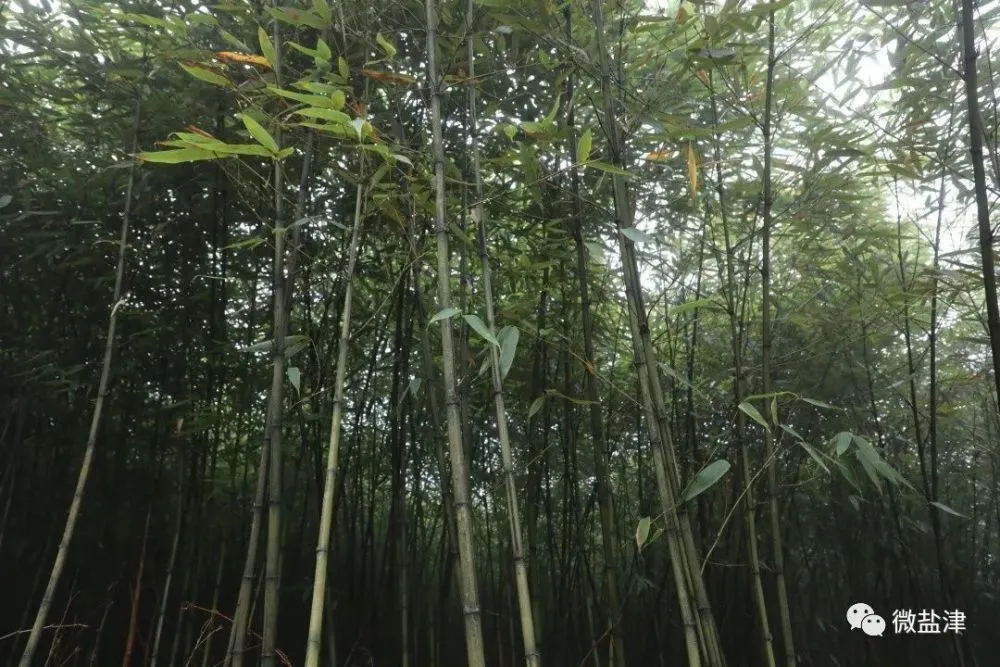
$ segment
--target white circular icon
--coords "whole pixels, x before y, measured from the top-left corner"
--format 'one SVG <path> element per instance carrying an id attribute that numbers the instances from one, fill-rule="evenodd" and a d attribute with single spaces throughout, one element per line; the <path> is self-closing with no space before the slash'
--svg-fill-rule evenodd
<path id="1" fill-rule="evenodd" d="M 847 619 L 850 625 L 851 629 L 858 629 L 862 627 L 862 623 L 865 618 L 874 614 L 874 609 L 869 605 L 865 603 L 855 603 L 848 608 L 847 615 Z M 880 618 L 883 627 L 884 629 L 884 620 Z"/>

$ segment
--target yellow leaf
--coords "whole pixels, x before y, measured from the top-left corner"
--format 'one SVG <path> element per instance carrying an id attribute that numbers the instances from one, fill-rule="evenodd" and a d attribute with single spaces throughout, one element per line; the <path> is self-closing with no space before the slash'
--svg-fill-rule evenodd
<path id="1" fill-rule="evenodd" d="M 225 51 L 215 53 L 217 59 L 221 61 L 242 64 L 250 64 L 266 68 L 271 70 L 271 65 L 265 57 L 257 55 Z"/>
<path id="2" fill-rule="evenodd" d="M 692 144 L 689 141 L 687 153 L 688 179 L 691 192 L 692 198 L 696 197 L 698 190 L 698 159 Z"/>
<path id="3" fill-rule="evenodd" d="M 672 151 L 668 149 L 661 149 L 649 153 L 646 157 L 647 160 L 657 162 L 663 162 L 669 159 L 672 155 Z"/>

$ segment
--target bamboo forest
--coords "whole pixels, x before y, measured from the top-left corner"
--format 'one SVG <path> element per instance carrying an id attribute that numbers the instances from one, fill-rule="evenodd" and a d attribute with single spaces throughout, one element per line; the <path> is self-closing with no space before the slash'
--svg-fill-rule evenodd
<path id="1" fill-rule="evenodd" d="M 1000 0 L 0 0 L 0 667 L 996 667 L 1000 660 L 1000 323 L 994 214 L 1000 201 Z"/>

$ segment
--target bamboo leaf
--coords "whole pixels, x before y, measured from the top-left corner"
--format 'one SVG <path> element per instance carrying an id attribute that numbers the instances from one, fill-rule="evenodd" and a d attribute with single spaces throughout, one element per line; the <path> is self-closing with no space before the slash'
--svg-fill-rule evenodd
<path id="1" fill-rule="evenodd" d="M 325 62 L 329 62 L 332 58 L 332 52 L 329 46 L 322 38 L 318 38 L 316 50 L 319 54 L 321 60 Z"/>
<path id="2" fill-rule="evenodd" d="M 717 304 L 713 299 L 697 299 L 688 301 L 673 307 L 669 310 L 672 315 L 679 315 L 692 310 L 707 309 L 720 310 L 719 304 Z"/>
<path id="3" fill-rule="evenodd" d="M 968 519 L 969 517 L 942 503 L 935 501 L 930 501 L 930 504 L 940 510 L 957 517 Z"/>
<path id="4" fill-rule="evenodd" d="M 635 537 L 638 549 L 641 551 L 648 539 L 652 523 L 651 517 L 645 516 L 639 520 L 636 530 Z"/>
<path id="5" fill-rule="evenodd" d="M 771 431 L 770 426 L 760 412 L 751 404 L 747 401 L 744 401 L 739 404 L 738 408 L 747 415 L 749 416 L 769 432 Z"/>
<path id="6" fill-rule="evenodd" d="M 243 125 L 254 139 L 262 146 L 271 152 L 272 155 L 278 152 L 278 144 L 267 130 L 249 115 L 244 113 L 239 115 L 243 120 Z"/>
<path id="7" fill-rule="evenodd" d="M 286 370 L 286 375 L 298 394 L 300 393 L 300 389 L 301 373 L 298 367 L 288 367 Z"/>
<path id="8" fill-rule="evenodd" d="M 583 163 L 588 161 L 591 152 L 593 139 L 592 133 L 590 129 L 587 129 L 579 139 L 577 143 L 576 159 L 578 163 Z"/>
<path id="9" fill-rule="evenodd" d="M 265 58 L 273 65 L 277 59 L 275 49 L 266 32 L 262 27 L 258 27 L 258 39 L 261 51 Z"/>
<path id="10" fill-rule="evenodd" d="M 310 107 L 296 111 L 298 115 L 326 120 L 348 127 L 352 126 L 352 120 L 348 115 L 335 109 Z"/>
<path id="11" fill-rule="evenodd" d="M 136 157 L 139 162 L 148 162 L 166 164 L 176 164 L 214 159 L 219 156 L 214 153 L 195 148 L 184 148 L 182 149 L 139 153 Z"/>
<path id="12" fill-rule="evenodd" d="M 835 448 L 836 456 L 841 456 L 848 450 L 854 435 L 847 431 L 838 433 L 834 438 L 833 441 Z"/>
<path id="13" fill-rule="evenodd" d="M 281 21 L 294 26 L 306 26 L 311 27 L 317 30 L 323 30 L 325 26 L 322 19 L 308 11 L 293 7 L 267 7 L 266 10 L 271 16 Z"/>
<path id="14" fill-rule="evenodd" d="M 333 108 L 333 100 L 325 96 L 321 95 L 301 93 L 290 91 L 273 86 L 268 86 L 268 90 L 274 94 L 306 104 L 315 107 L 326 107 Z"/>
<path id="15" fill-rule="evenodd" d="M 817 407 L 836 410 L 836 407 L 827 403 L 806 397 L 801 397 L 802 400 Z"/>
<path id="16" fill-rule="evenodd" d="M 312 0 L 313 11 L 326 22 L 330 22 L 332 18 L 332 12 L 326 0 Z"/>
<path id="17" fill-rule="evenodd" d="M 593 242 L 584 242 L 585 247 L 593 260 L 602 263 L 606 260 L 605 254 L 603 248 L 599 243 Z"/>
<path id="18" fill-rule="evenodd" d="M 491 334 L 486 326 L 480 318 L 474 314 L 466 314 L 463 317 L 468 324 L 485 340 L 491 344 L 499 347 L 499 343 L 495 337 Z"/>
<path id="19" fill-rule="evenodd" d="M 653 239 L 649 235 L 634 227 L 631 227 L 620 230 L 623 235 L 634 243 L 640 243 L 644 244 L 653 243 Z"/>
<path id="20" fill-rule="evenodd" d="M 220 51 L 215 54 L 216 59 L 226 62 L 241 64 L 248 64 L 269 69 L 272 67 L 267 59 L 259 55 L 246 53 L 226 51 Z"/>
<path id="21" fill-rule="evenodd" d="M 388 58 L 391 59 L 395 58 L 397 51 L 396 47 L 390 42 L 379 32 L 376 35 L 376 42 L 385 52 Z"/>
<path id="22" fill-rule="evenodd" d="M 823 460 L 821 453 L 808 443 L 790 426 L 782 424 L 780 428 L 794 437 L 796 441 L 819 466 L 830 475 L 830 470 Z"/>
<path id="23" fill-rule="evenodd" d="M 202 81 L 225 88 L 233 88 L 234 86 L 230 80 L 224 76 L 213 71 L 205 67 L 197 65 L 191 65 L 183 63 L 179 63 L 184 70 L 192 76 Z"/>
<path id="24" fill-rule="evenodd" d="M 456 307 L 452 307 L 441 310 L 430 319 L 429 324 L 432 324 L 441 320 L 448 319 L 461 313 L 460 309 Z"/>
<path id="25" fill-rule="evenodd" d="M 529 409 L 527 417 L 530 422 L 532 417 L 540 411 L 544 404 L 546 398 L 546 394 L 542 394 L 533 401 Z"/>
<path id="26" fill-rule="evenodd" d="M 513 326 L 507 326 L 499 333 L 498 338 L 501 344 L 500 362 L 501 380 L 505 379 L 512 365 L 515 355 L 520 333 L 518 328 Z"/>
<path id="27" fill-rule="evenodd" d="M 685 492 L 682 497 L 684 502 L 690 501 L 713 486 L 727 474 L 731 467 L 730 463 L 724 459 L 720 459 L 708 465 L 699 472 L 692 481 Z"/>

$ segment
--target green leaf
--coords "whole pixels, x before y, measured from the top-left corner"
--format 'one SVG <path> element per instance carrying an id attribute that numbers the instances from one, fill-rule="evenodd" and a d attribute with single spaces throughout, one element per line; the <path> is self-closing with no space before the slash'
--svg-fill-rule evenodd
<path id="1" fill-rule="evenodd" d="M 290 358 L 296 353 L 309 345 L 309 337 L 302 335 L 293 335 L 285 337 L 285 354 L 286 358 Z M 261 341 L 242 349 L 241 351 L 250 353 L 257 352 L 272 351 L 273 347 L 272 339 Z"/>
<path id="2" fill-rule="evenodd" d="M 720 309 L 718 304 L 711 299 L 697 299 L 688 301 L 673 307 L 669 310 L 671 315 L 677 315 L 682 314 L 688 311 L 702 309 Z"/>
<path id="3" fill-rule="evenodd" d="M 738 406 L 739 409 L 759 424 L 770 433 L 770 426 L 758 410 L 751 404 L 747 401 L 743 401 Z"/>
<path id="4" fill-rule="evenodd" d="M 275 140 L 267 131 L 267 130 L 248 114 L 244 113 L 240 115 L 247 130 L 256 141 L 266 148 L 273 154 L 278 153 L 279 147 Z"/>
<path id="5" fill-rule="evenodd" d="M 586 162 L 587 166 L 606 172 L 617 175 L 628 177 L 630 176 L 629 172 L 625 170 L 610 164 L 595 160 Z"/>
<path id="6" fill-rule="evenodd" d="M 860 488 L 852 472 L 838 459 L 831 459 L 845 480 L 856 490 L 860 492 Z"/>
<path id="7" fill-rule="evenodd" d="M 533 401 L 529 409 L 527 417 L 530 422 L 532 417 L 540 411 L 544 404 L 546 398 L 546 394 L 542 394 Z"/>
<path id="8" fill-rule="evenodd" d="M 214 159 L 219 156 L 217 154 L 194 148 L 186 148 L 182 149 L 150 152 L 142 152 L 137 155 L 138 162 L 148 162 L 166 164 L 175 164 Z"/>
<path id="9" fill-rule="evenodd" d="M 271 157 L 272 153 L 265 147 L 258 144 L 224 144 L 220 143 L 219 145 L 213 145 L 205 149 L 218 153 L 240 155 L 250 155 L 266 157 Z"/>
<path id="10" fill-rule="evenodd" d="M 543 122 L 547 125 L 553 125 L 560 109 L 561 93 L 555 97 L 553 105 L 549 113 L 545 117 Z"/>
<path id="11" fill-rule="evenodd" d="M 606 259 L 603 247 L 599 243 L 593 242 L 583 242 L 593 260 L 601 263 L 605 262 Z"/>
<path id="12" fill-rule="evenodd" d="M 288 367 L 286 370 L 286 374 L 289 380 L 295 389 L 297 394 L 301 393 L 300 392 L 300 388 L 301 374 L 299 368 L 295 367 Z"/>
<path id="13" fill-rule="evenodd" d="M 688 502 L 707 490 L 717 483 L 721 478 L 727 474 L 731 467 L 730 463 L 724 459 L 720 459 L 708 465 L 699 472 L 692 481 L 682 496 L 683 502 Z"/>
<path id="14" fill-rule="evenodd" d="M 266 32 L 262 27 L 258 27 L 258 38 L 262 54 L 273 66 L 277 58 L 275 49 Z"/>
<path id="15" fill-rule="evenodd" d="M 338 57 L 338 71 L 341 77 L 346 80 L 349 79 L 350 70 L 347 61 L 342 57 Z"/>
<path id="16" fill-rule="evenodd" d="M 325 61 L 328 61 L 328 57 L 324 58 L 323 54 L 317 49 L 311 49 L 297 43 L 290 41 L 288 45 L 300 52 L 311 57 L 319 65 Z"/>
<path id="17" fill-rule="evenodd" d="M 330 22 L 332 18 L 332 12 L 326 0 L 312 0 L 313 11 L 326 22 Z"/>
<path id="18" fill-rule="evenodd" d="M 969 517 L 942 503 L 935 501 L 930 501 L 931 505 L 947 513 L 957 517 L 968 519 Z"/>
<path id="19" fill-rule="evenodd" d="M 297 126 L 310 128 L 319 131 L 325 132 L 347 139 L 356 139 L 356 134 L 353 129 L 339 125 L 305 122 L 300 122 Z"/>
<path id="20" fill-rule="evenodd" d="M 847 431 L 842 431 L 833 437 L 834 449 L 837 453 L 837 456 L 843 456 L 844 454 L 851 445 L 851 441 L 854 437 L 854 435 Z"/>
<path id="21" fill-rule="evenodd" d="M 653 243 L 653 239 L 649 235 L 634 227 L 621 229 L 622 234 L 627 238 L 635 243 Z"/>
<path id="22" fill-rule="evenodd" d="M 466 314 L 463 317 L 468 324 L 485 340 L 490 343 L 499 347 L 499 343 L 495 337 L 491 334 L 486 326 L 479 317 L 474 314 Z"/>
<path id="23" fill-rule="evenodd" d="M 512 326 L 507 326 L 498 334 L 498 338 L 501 344 L 500 362 L 501 380 L 505 379 L 512 365 L 519 339 L 519 328 Z"/>
<path id="24" fill-rule="evenodd" d="M 867 472 L 869 467 L 880 477 L 895 485 L 904 486 L 914 491 L 912 486 L 898 471 L 885 461 L 875 448 L 866 438 L 854 435 L 853 440 L 856 446 L 856 454 Z"/>
<path id="25" fill-rule="evenodd" d="M 322 38 L 318 38 L 316 51 L 319 53 L 320 57 L 323 61 L 328 62 L 332 59 L 332 52 L 329 46 Z"/>
<path id="26" fill-rule="evenodd" d="M 389 41 L 384 38 L 380 32 L 376 34 L 376 41 L 380 47 L 384 50 L 388 58 L 391 59 L 395 57 L 397 53 L 396 47 Z"/>
<path id="27" fill-rule="evenodd" d="M 222 155 L 250 155 L 268 157 L 272 157 L 272 153 L 260 144 L 229 144 L 216 140 L 206 140 L 202 139 L 193 141 L 185 140 L 171 140 L 159 142 L 160 145 L 178 148 L 189 148 L 201 151 L 214 153 L 217 157 Z M 180 135 L 191 136 L 184 133 L 176 133 Z"/>
<path id="28" fill-rule="evenodd" d="M 855 457 L 857 458 L 866 474 L 867 474 L 873 485 L 880 494 L 883 492 L 881 480 L 871 459 L 866 454 L 862 453 L 862 449 L 858 448 L 855 451 Z"/>
<path id="29" fill-rule="evenodd" d="M 638 549 L 641 551 L 643 547 L 648 539 L 652 523 L 651 517 L 645 516 L 639 520 L 636 530 L 635 537 Z"/>
<path id="30" fill-rule="evenodd" d="M 333 107 L 333 101 L 329 98 L 323 95 L 311 95 L 307 93 L 299 93 L 274 86 L 268 86 L 267 89 L 273 93 L 289 99 L 316 107 Z"/>
<path id="31" fill-rule="evenodd" d="M 236 249 L 248 247 L 251 248 L 256 247 L 266 242 L 262 237 L 256 236 L 248 238 L 224 246 L 225 249 Z"/>
<path id="32" fill-rule="evenodd" d="M 324 22 L 320 17 L 315 15 L 308 11 L 293 7 L 267 7 L 266 10 L 271 16 L 279 20 L 294 26 L 306 26 L 314 28 L 318 30 L 323 30 L 325 26 Z"/>
<path id="33" fill-rule="evenodd" d="M 793 436 L 797 442 L 818 465 L 829 474 L 832 473 L 823 460 L 821 453 L 808 443 L 790 426 L 782 424 L 781 429 Z"/>
<path id="34" fill-rule="evenodd" d="M 221 29 L 219 31 L 224 40 L 238 51 L 246 53 L 252 50 L 244 42 L 228 31 Z"/>
<path id="35" fill-rule="evenodd" d="M 451 307 L 442 310 L 435 314 L 430 320 L 428 324 L 432 324 L 441 320 L 448 319 L 461 313 L 460 309 L 456 307 Z"/>
<path id="36" fill-rule="evenodd" d="M 802 400 L 817 407 L 836 410 L 836 407 L 827 403 L 806 397 L 801 397 Z"/>
<path id="37" fill-rule="evenodd" d="M 592 133 L 590 129 L 587 129 L 579 139 L 577 145 L 576 158 L 578 163 L 588 162 L 587 161 L 591 152 L 593 139 Z"/>
<path id="38" fill-rule="evenodd" d="M 228 78 L 204 67 L 193 65 L 188 65 L 184 63 L 179 63 L 182 68 L 192 76 L 202 81 L 215 85 L 227 88 L 233 88 L 234 86 Z"/>
<path id="39" fill-rule="evenodd" d="M 335 109 L 310 107 L 296 111 L 297 114 L 308 117 L 317 118 L 330 121 L 347 127 L 351 126 L 352 122 L 351 118 L 346 114 Z"/>

